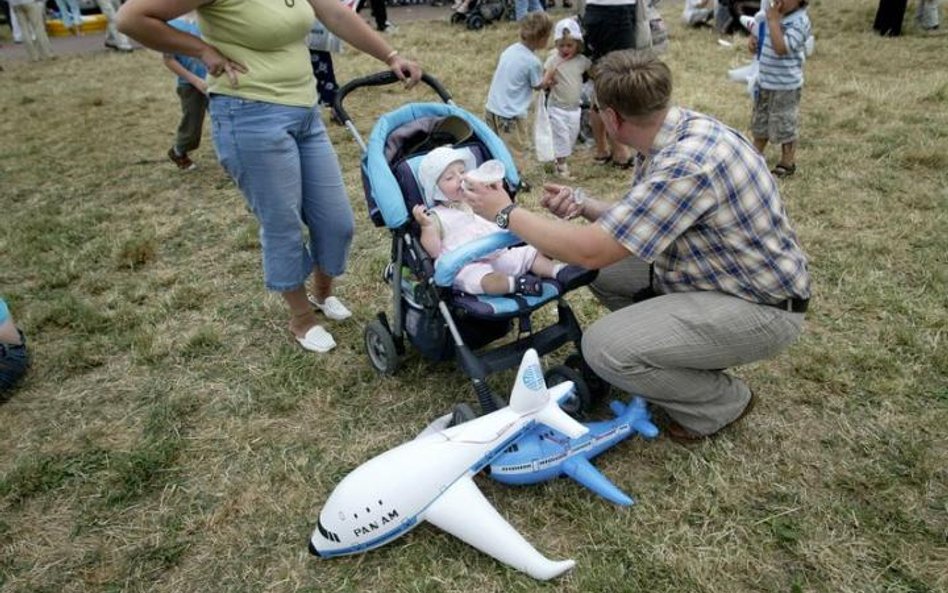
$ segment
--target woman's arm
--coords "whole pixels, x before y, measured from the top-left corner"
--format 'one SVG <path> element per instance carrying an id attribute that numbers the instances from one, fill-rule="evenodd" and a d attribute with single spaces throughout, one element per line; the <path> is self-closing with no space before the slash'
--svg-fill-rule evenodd
<path id="1" fill-rule="evenodd" d="M 238 73 L 246 72 L 246 68 L 241 64 L 231 60 L 222 54 L 213 46 L 208 44 L 198 37 L 171 27 L 167 22 L 211 2 L 213 0 L 129 0 L 118 10 L 117 23 L 119 30 L 133 38 L 145 46 L 163 53 L 180 54 L 199 58 L 207 65 L 209 74 L 219 76 L 226 73 L 232 85 L 236 86 Z"/>
<path id="2" fill-rule="evenodd" d="M 422 72 L 419 65 L 398 55 L 398 51 L 391 47 L 384 37 L 372 29 L 356 14 L 337 0 L 309 0 L 317 17 L 329 30 L 357 49 L 385 63 L 401 80 L 405 80 L 408 87 L 414 86 L 420 79 Z"/>

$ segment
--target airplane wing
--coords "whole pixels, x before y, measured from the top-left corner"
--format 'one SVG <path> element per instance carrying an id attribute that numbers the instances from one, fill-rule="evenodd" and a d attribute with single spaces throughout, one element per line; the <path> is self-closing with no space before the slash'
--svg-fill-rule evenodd
<path id="1" fill-rule="evenodd" d="M 473 482 L 470 476 L 463 476 L 434 501 L 425 513 L 425 520 L 500 561 L 541 580 L 548 580 L 558 576 L 575 566 L 574 560 L 552 561 L 542 555 L 498 513 Z"/>
<path id="2" fill-rule="evenodd" d="M 597 494 L 616 504 L 627 506 L 631 505 L 634 501 L 617 487 L 586 459 L 580 455 L 576 455 L 563 463 L 562 468 L 564 473 Z"/>

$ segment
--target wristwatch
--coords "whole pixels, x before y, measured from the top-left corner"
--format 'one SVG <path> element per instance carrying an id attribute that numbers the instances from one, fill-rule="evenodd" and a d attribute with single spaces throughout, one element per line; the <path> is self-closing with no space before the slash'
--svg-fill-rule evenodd
<path id="1" fill-rule="evenodd" d="M 496 225 L 502 229 L 507 229 L 509 222 L 509 215 L 512 210 L 517 207 L 517 204 L 511 203 L 499 211 L 495 217 L 494 221 Z"/>

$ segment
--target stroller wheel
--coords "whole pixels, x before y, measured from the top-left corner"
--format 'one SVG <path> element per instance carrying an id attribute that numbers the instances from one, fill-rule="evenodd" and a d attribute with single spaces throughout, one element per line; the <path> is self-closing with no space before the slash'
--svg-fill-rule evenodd
<path id="1" fill-rule="evenodd" d="M 592 400 L 588 386 L 579 372 L 565 365 L 558 365 L 548 370 L 544 376 L 547 385 L 552 386 L 567 381 L 573 381 L 575 391 L 560 404 L 561 409 L 576 418 L 582 418 L 591 407 Z"/>
<path id="2" fill-rule="evenodd" d="M 573 353 L 565 359 L 564 365 L 575 370 L 581 374 L 585 381 L 588 388 L 593 403 L 606 399 L 609 395 L 611 389 L 611 385 L 600 377 L 592 370 L 579 353 Z"/>
<path id="3" fill-rule="evenodd" d="M 455 12 L 451 14 L 450 21 L 451 24 L 458 24 L 465 21 L 467 17 L 467 15 L 463 13 Z"/>
<path id="4" fill-rule="evenodd" d="M 375 319 L 368 324 L 364 331 L 364 341 L 367 353 L 374 370 L 383 375 L 393 375 L 399 366 L 399 356 L 390 330 L 381 320 Z"/>
<path id="5" fill-rule="evenodd" d="M 485 24 L 485 19 L 479 14 L 472 14 L 467 17 L 466 21 L 466 25 L 469 30 L 479 30 L 483 28 Z"/>

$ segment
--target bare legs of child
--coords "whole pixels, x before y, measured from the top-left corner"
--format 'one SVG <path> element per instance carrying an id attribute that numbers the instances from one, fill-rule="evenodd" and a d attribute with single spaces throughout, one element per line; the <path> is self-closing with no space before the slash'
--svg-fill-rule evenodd
<path id="1" fill-rule="evenodd" d="M 631 167 L 631 163 L 632 155 L 629 147 L 615 141 L 608 135 L 598 109 L 590 109 L 590 125 L 592 129 L 595 143 L 594 156 L 594 160 L 606 164 L 612 164 L 617 167 L 626 169 Z"/>
<path id="2" fill-rule="evenodd" d="M 787 177 L 793 175 L 796 169 L 795 162 L 795 155 L 796 141 L 781 144 L 781 157 L 774 169 L 771 172 L 777 177 Z M 753 142 L 756 149 L 763 155 L 768 142 L 768 138 L 754 138 Z"/>
<path id="3" fill-rule="evenodd" d="M 538 254 L 530 268 L 533 278 L 526 274 L 516 277 L 496 272 L 487 273 L 481 280 L 481 288 L 485 294 L 507 294 L 517 292 L 528 295 L 535 295 L 542 294 L 542 286 L 538 279 L 543 278 L 555 278 L 557 273 L 567 265 L 563 263 L 555 262 L 542 254 Z"/>

